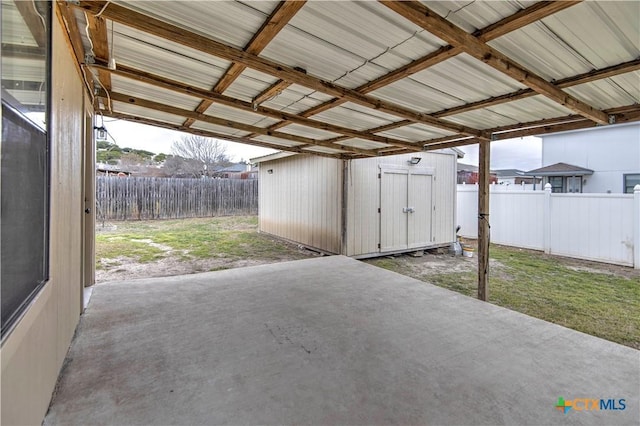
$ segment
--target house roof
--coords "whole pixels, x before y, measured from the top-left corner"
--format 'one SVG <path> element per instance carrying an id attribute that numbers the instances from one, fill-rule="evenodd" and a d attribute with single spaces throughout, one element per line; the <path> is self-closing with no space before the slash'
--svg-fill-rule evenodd
<path id="1" fill-rule="evenodd" d="M 517 169 L 502 169 L 498 170 L 494 170 L 495 173 L 498 178 L 504 178 L 519 177 L 523 176 L 524 172 L 524 171 Z"/>
<path id="2" fill-rule="evenodd" d="M 85 70 L 90 88 L 98 88 L 101 114 L 238 142 L 301 153 L 347 158 L 387 155 L 472 144 L 479 142 L 640 120 L 640 25 L 637 2 L 575 1 L 550 2 L 525 0 L 493 2 L 291 1 L 143 2 L 126 0 L 115 2 L 96 1 L 58 2 L 78 62 Z M 114 70 L 107 66 L 111 50 L 118 66 Z M 94 54 L 95 65 L 85 65 L 85 53 Z"/>
<path id="3" fill-rule="evenodd" d="M 530 176 L 580 176 L 591 175 L 595 171 L 581 167 L 560 162 L 555 164 L 532 170 L 525 173 L 525 175 Z"/>
<path id="4" fill-rule="evenodd" d="M 243 163 L 236 163 L 238 164 L 233 164 L 227 167 L 216 170 L 216 172 L 232 172 L 230 173 L 239 172 L 246 172 L 247 170 L 247 165 Z"/>
<path id="5" fill-rule="evenodd" d="M 467 164 L 458 162 L 457 165 L 457 170 L 460 171 L 475 172 L 479 172 L 479 167 L 474 165 Z M 495 173 L 495 171 L 490 169 L 490 173 Z"/>

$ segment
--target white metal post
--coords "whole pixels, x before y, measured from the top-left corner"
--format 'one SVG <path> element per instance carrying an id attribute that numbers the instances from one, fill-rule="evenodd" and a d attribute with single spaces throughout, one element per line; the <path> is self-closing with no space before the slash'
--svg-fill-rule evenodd
<path id="1" fill-rule="evenodd" d="M 543 239 L 544 252 L 547 254 L 550 254 L 551 236 L 551 199 L 552 187 L 550 183 L 546 183 L 544 187 L 544 191 L 545 193 L 544 197 L 543 222 L 543 230 L 544 234 Z"/>
<path id="2" fill-rule="evenodd" d="M 634 238 L 633 244 L 634 258 L 634 269 L 640 269 L 640 184 L 634 186 L 634 207 L 633 216 Z"/>

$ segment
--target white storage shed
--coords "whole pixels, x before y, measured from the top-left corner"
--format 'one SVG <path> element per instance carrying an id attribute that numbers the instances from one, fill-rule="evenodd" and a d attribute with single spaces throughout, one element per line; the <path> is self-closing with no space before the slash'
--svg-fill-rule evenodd
<path id="1" fill-rule="evenodd" d="M 456 171 L 457 152 L 448 151 L 424 152 L 392 156 L 347 160 L 282 152 L 252 160 L 259 165 L 259 231 L 326 252 L 357 257 L 371 257 L 383 254 L 404 252 L 449 245 L 455 238 Z"/>

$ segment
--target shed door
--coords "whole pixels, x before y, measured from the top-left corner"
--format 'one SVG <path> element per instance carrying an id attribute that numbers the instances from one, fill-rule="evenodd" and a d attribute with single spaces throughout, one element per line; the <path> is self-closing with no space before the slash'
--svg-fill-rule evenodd
<path id="1" fill-rule="evenodd" d="M 432 231 L 432 182 L 433 176 L 428 174 L 411 173 L 409 176 L 408 185 L 409 204 L 411 209 L 408 214 L 408 247 L 411 248 L 423 247 L 429 245 L 431 241 Z"/>
<path id="2" fill-rule="evenodd" d="M 380 214 L 381 226 L 380 233 L 381 237 L 380 246 L 382 252 L 389 251 L 400 250 L 408 248 L 408 223 L 406 210 L 408 206 L 408 170 L 396 169 L 383 169 L 381 172 L 381 201 Z"/>
<path id="3" fill-rule="evenodd" d="M 385 252 L 412 249 L 429 245 L 431 241 L 432 231 L 432 200 L 431 196 L 433 175 L 433 169 L 427 168 L 396 167 L 381 167 L 380 246 L 380 251 Z"/>

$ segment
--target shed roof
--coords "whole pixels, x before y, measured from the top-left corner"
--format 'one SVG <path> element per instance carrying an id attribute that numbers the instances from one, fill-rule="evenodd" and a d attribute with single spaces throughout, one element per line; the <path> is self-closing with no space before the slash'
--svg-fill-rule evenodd
<path id="1" fill-rule="evenodd" d="M 582 176 L 589 175 L 593 174 L 593 170 L 561 162 L 555 164 L 532 170 L 525 173 L 525 175 L 532 176 Z"/>
<path id="2" fill-rule="evenodd" d="M 323 2 L 287 1 L 147 2 L 109 1 L 58 2 L 76 55 L 89 78 L 88 85 L 99 89 L 100 110 L 105 115 L 229 140 L 295 152 L 347 158 L 387 155 L 470 144 L 477 142 L 640 120 L 640 2 L 578 1 L 427 2 L 357 1 Z M 95 56 L 95 65 L 84 64 L 85 52 Z M 117 69 L 106 67 L 112 50 Z"/>

